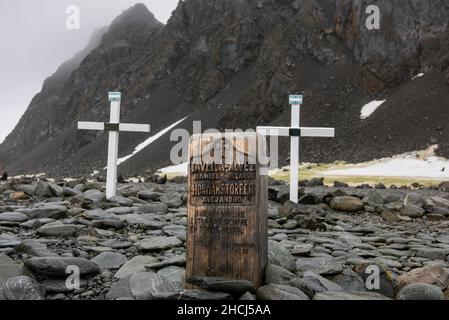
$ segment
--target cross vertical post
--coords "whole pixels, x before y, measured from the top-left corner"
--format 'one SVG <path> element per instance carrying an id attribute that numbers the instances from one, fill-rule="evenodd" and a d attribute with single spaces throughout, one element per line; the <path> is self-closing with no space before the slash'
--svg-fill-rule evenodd
<path id="1" fill-rule="evenodd" d="M 300 135 L 296 135 L 291 137 L 290 158 L 290 197 L 290 201 L 297 203 L 298 201 L 298 183 L 292 183 L 299 180 L 299 141 Z M 290 99 L 289 103 L 292 109 L 291 112 L 291 127 L 296 128 L 300 126 L 300 108 L 302 101 L 302 96 L 300 99 L 299 96 L 294 99 Z"/>
<path id="2" fill-rule="evenodd" d="M 94 122 L 78 122 L 78 129 L 83 130 L 90 130 L 107 131 L 109 132 L 108 151 L 107 170 L 106 191 L 106 196 L 108 199 L 116 195 L 117 175 L 118 148 L 119 144 L 119 132 L 150 132 L 150 125 L 144 124 L 138 124 L 120 123 L 120 116 L 121 94 L 120 92 L 110 92 L 108 97 L 110 104 L 110 123 Z"/>
<path id="3" fill-rule="evenodd" d="M 119 144 L 119 131 L 109 131 L 108 153 L 107 168 L 107 174 L 106 193 L 107 199 L 116 195 L 117 171 L 118 148 Z M 109 101 L 111 105 L 110 118 L 110 124 L 119 124 L 120 120 L 120 114 L 121 94 L 116 92 L 110 92 L 109 95 Z"/>
<path id="4" fill-rule="evenodd" d="M 290 137 L 291 141 L 290 150 L 290 200 L 293 202 L 298 203 L 298 193 L 299 171 L 299 141 L 300 137 L 335 137 L 335 128 L 318 128 L 300 127 L 300 109 L 303 102 L 303 95 L 291 95 L 289 98 L 289 104 L 291 107 L 291 127 L 267 127 L 265 126 L 257 127 L 257 132 L 266 136 L 285 136 Z"/>

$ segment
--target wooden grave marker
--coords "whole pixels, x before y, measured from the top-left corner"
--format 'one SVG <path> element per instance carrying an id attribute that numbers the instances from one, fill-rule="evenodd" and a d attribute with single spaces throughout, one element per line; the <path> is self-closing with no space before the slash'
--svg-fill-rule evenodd
<path id="1" fill-rule="evenodd" d="M 255 133 L 227 133 L 225 134 L 205 134 L 192 136 L 189 148 L 188 201 L 187 258 L 186 279 L 193 277 L 215 277 L 251 281 L 255 288 L 261 287 L 267 260 L 267 222 L 268 182 L 265 168 L 259 159 L 258 152 L 265 155 L 265 138 Z M 196 288 L 191 284 L 187 284 L 186 288 Z"/>

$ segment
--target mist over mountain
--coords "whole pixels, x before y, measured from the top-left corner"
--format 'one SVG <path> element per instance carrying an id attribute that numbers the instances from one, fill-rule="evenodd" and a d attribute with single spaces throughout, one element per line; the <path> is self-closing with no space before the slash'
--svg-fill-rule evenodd
<path id="1" fill-rule="evenodd" d="M 177 127 L 192 130 L 192 121 L 202 120 L 202 128 L 240 129 L 254 128 L 258 125 L 290 125 L 289 93 L 303 92 L 306 99 L 301 111 L 301 124 L 305 126 L 331 126 L 336 128 L 336 139 L 301 139 L 301 159 L 312 162 L 328 162 L 338 160 L 357 162 L 425 148 L 431 144 L 438 144 L 440 155 L 449 156 L 448 102 L 449 98 L 449 3 L 443 0 L 429 1 L 400 0 L 396 1 L 332 0 L 187 0 L 180 2 L 166 26 L 157 21 L 144 5 L 137 5 L 124 12 L 108 27 L 98 31 L 87 48 L 62 65 L 55 74 L 46 79 L 41 92 L 35 96 L 20 122 L 0 147 L 0 160 L 10 174 L 46 172 L 51 175 L 83 175 L 102 168 L 106 165 L 107 134 L 77 130 L 77 121 L 107 121 L 109 117 L 108 91 L 122 91 L 122 122 L 151 123 L 152 135 L 186 117 Z M 171 141 L 168 133 L 120 166 L 119 171 L 124 174 L 141 174 L 170 164 Z M 120 157 L 130 154 L 138 144 L 148 138 L 148 134 L 120 133 Z M 382 12 L 380 30 L 367 30 L 365 7 L 377 4 Z M 366 120 L 360 119 L 361 107 L 372 100 L 387 100 Z M 281 138 L 281 161 L 288 157 L 289 141 Z M 423 77 L 412 79 L 423 72 Z"/>

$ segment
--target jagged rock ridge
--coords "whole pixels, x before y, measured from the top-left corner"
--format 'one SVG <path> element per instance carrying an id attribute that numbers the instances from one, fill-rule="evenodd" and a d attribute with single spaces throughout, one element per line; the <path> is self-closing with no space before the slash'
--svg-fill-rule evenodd
<path id="1" fill-rule="evenodd" d="M 449 97 L 449 38 L 448 27 L 449 5 L 444 0 L 428 2 L 409 0 L 390 1 L 380 0 L 376 2 L 381 10 L 381 30 L 367 30 L 365 9 L 372 1 L 352 0 L 335 1 L 325 0 L 227 0 L 221 1 L 187 0 L 180 3 L 165 27 L 141 4 L 126 11 L 114 21 L 98 46 L 87 55 L 76 69 L 65 73 L 61 81 L 47 80 L 42 92 L 36 96 L 19 124 L 0 147 L 0 157 L 12 173 L 29 173 L 44 172 L 62 175 L 85 174 L 104 167 L 107 146 L 105 134 L 76 131 L 77 120 L 107 120 L 109 111 L 106 98 L 107 91 L 120 90 L 124 95 L 122 120 L 140 123 L 151 123 L 153 134 L 188 115 L 180 126 L 192 131 L 192 120 L 201 120 L 204 128 L 251 128 L 263 124 L 289 124 L 287 94 L 303 90 L 306 98 L 302 113 L 302 124 L 316 126 L 336 126 L 337 138 L 327 140 L 303 140 L 301 150 L 307 161 L 332 161 L 337 160 L 360 161 L 424 148 L 438 142 L 441 155 L 449 155 L 448 130 L 445 125 L 449 118 L 444 106 Z M 170 143 L 168 134 L 119 167 L 122 173 L 139 173 L 169 164 Z M 128 154 L 147 136 L 143 134 L 121 134 L 120 156 Z M 388 100 L 371 117 L 363 121 L 359 117 L 361 106 L 375 98 Z M 288 144 L 281 140 L 281 159 L 288 158 Z M 422 72 L 425 76 L 412 81 L 411 77 Z"/>

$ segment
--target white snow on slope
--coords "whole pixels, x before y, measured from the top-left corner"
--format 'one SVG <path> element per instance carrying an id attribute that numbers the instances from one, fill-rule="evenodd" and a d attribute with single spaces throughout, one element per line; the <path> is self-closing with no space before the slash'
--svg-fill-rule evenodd
<path id="1" fill-rule="evenodd" d="M 136 147 L 132 154 L 129 155 L 122 158 L 118 158 L 117 165 L 119 165 L 125 162 L 147 147 L 155 141 L 157 140 L 170 130 L 175 127 L 186 119 L 188 118 L 186 117 L 165 128 L 156 134 L 150 137 Z"/>
<path id="2" fill-rule="evenodd" d="M 360 118 L 363 120 L 363 119 L 367 119 L 371 114 L 375 112 L 377 108 L 381 106 L 386 100 L 383 100 L 379 101 L 375 100 L 373 101 L 372 101 L 362 107 L 361 112 Z"/>
<path id="3" fill-rule="evenodd" d="M 412 76 L 412 80 L 415 80 L 416 79 L 424 76 L 424 73 L 420 73 L 418 74 L 413 77 Z"/>
<path id="4" fill-rule="evenodd" d="M 184 163 L 183 163 L 176 165 L 169 166 L 158 170 L 159 173 L 168 174 L 173 174 L 183 176 L 187 176 L 188 170 L 188 163 L 186 162 Z"/>
<path id="5" fill-rule="evenodd" d="M 328 176 L 372 176 L 395 177 L 427 178 L 432 179 L 449 179 L 449 160 L 432 155 L 427 157 L 420 157 L 420 152 L 413 152 L 400 155 L 390 158 L 386 158 L 363 164 L 358 164 L 353 167 L 342 169 L 332 170 L 326 171 L 324 174 Z"/>

